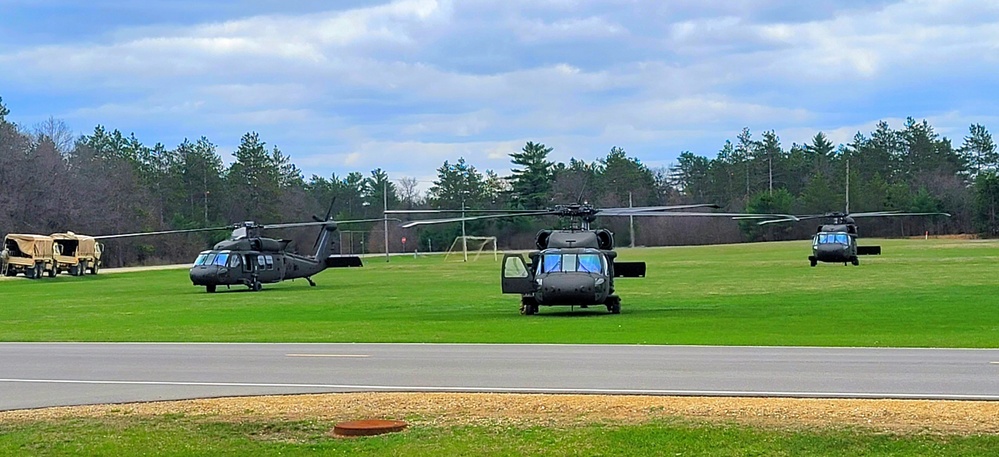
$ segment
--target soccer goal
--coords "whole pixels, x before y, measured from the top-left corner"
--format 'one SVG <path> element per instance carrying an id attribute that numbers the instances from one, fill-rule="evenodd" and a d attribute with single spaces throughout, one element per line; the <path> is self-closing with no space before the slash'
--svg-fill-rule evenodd
<path id="1" fill-rule="evenodd" d="M 491 245 L 494 257 L 494 261 L 498 260 L 496 237 L 492 236 L 487 237 L 475 236 L 458 236 L 454 241 L 446 253 L 444 260 L 447 261 L 450 255 L 461 255 L 462 260 L 467 261 L 470 252 L 474 253 L 473 261 L 477 260 L 484 251 Z"/>

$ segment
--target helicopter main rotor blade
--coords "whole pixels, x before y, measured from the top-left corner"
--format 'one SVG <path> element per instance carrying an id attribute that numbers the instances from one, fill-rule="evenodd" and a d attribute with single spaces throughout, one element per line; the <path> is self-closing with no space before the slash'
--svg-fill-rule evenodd
<path id="1" fill-rule="evenodd" d="M 875 217 L 898 216 L 918 216 L 939 215 L 951 217 L 951 214 L 942 212 L 910 212 L 889 211 L 885 212 L 854 213 L 846 215 L 849 217 Z"/>
<path id="2" fill-rule="evenodd" d="M 467 221 L 502 218 L 509 217 L 534 216 L 541 215 L 546 215 L 551 213 L 545 212 L 540 213 L 536 212 L 531 212 L 527 213 L 495 214 L 488 215 L 450 218 L 410 221 L 401 225 L 402 228 L 409 228 L 422 225 L 430 225 L 466 221 Z"/>
<path id="3" fill-rule="evenodd" d="M 190 233 L 227 230 L 232 230 L 233 226 L 222 226 L 220 227 L 201 228 L 193 229 L 184 229 L 147 232 L 138 232 L 121 234 L 105 235 L 94 236 L 95 239 L 109 239 L 126 238 L 144 236 L 160 235 L 186 233 Z"/>
<path id="4" fill-rule="evenodd" d="M 757 222 L 758 225 L 764 225 L 773 223 L 794 222 L 810 219 L 809 218 L 795 217 L 787 217 L 789 218 L 770 219 Z"/>
<path id="5" fill-rule="evenodd" d="M 720 208 L 720 206 L 715 204 L 692 204 L 688 205 L 654 206 L 632 207 L 600 208 L 595 209 L 596 214 L 600 216 L 618 216 L 637 215 L 640 213 L 661 212 L 665 213 L 674 210 L 685 209 L 708 208 Z"/>
<path id="6" fill-rule="evenodd" d="M 927 216 L 938 215 L 951 217 L 950 213 L 938 212 L 912 212 L 890 211 L 880 211 L 876 212 L 848 213 L 834 213 L 792 216 L 785 218 L 760 221 L 757 225 L 764 225 L 774 223 L 793 222 L 818 219 L 831 218 L 837 218 L 878 217 L 903 216 Z"/>
<path id="7" fill-rule="evenodd" d="M 331 220 L 323 221 L 300 222 L 290 223 L 267 224 L 259 227 L 263 229 L 274 229 L 285 228 L 302 227 L 317 226 L 333 224 L 337 225 L 359 223 L 384 221 L 386 218 L 378 218 L 376 219 L 348 220 L 342 221 Z M 392 218 L 387 218 L 389 220 L 393 220 L 398 221 L 398 219 Z"/>
<path id="8" fill-rule="evenodd" d="M 513 214 L 532 213 L 543 215 L 551 212 L 548 210 L 474 210 L 470 209 L 462 210 L 391 210 L 383 211 L 387 214 L 450 214 L 457 213 L 480 214 Z"/>
<path id="9" fill-rule="evenodd" d="M 734 219 L 753 219 L 776 218 L 785 218 L 789 220 L 795 220 L 793 215 L 781 214 L 738 213 L 722 213 L 700 212 L 677 212 L 659 212 L 631 214 L 631 216 L 640 217 L 652 216 L 653 217 L 668 217 L 672 216 L 685 217 L 730 217 Z"/>

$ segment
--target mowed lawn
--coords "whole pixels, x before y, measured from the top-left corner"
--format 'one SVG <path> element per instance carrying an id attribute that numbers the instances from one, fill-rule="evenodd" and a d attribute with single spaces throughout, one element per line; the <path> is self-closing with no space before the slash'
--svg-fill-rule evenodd
<path id="1" fill-rule="evenodd" d="M 999 347 L 999 241 L 959 240 L 862 240 L 862 244 L 882 244 L 884 256 L 863 257 L 859 267 L 832 264 L 808 265 L 809 244 L 805 241 L 694 247 L 619 249 L 619 261 L 647 261 L 649 277 L 617 279 L 617 291 L 622 298 L 622 314 L 610 315 L 602 308 L 542 307 L 538 316 L 520 316 L 518 296 L 500 294 L 499 263 L 487 254 L 473 262 L 443 261 L 442 256 L 403 256 L 367 258 L 363 268 L 328 270 L 315 277 L 317 288 L 300 280 L 268 285 L 256 294 L 241 286 L 211 294 L 190 284 L 186 269 L 35 279 L 0 280 L 0 341 L 368 342 L 588 343 L 920 347 Z"/>

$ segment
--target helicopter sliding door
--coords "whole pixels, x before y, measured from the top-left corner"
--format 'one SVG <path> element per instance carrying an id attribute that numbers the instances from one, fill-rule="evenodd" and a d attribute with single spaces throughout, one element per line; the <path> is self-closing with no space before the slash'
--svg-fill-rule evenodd
<path id="1" fill-rule="evenodd" d="M 510 294 L 528 294 L 533 292 L 533 278 L 528 267 L 523 258 L 520 254 L 505 254 L 503 259 L 502 280 L 502 292 Z"/>

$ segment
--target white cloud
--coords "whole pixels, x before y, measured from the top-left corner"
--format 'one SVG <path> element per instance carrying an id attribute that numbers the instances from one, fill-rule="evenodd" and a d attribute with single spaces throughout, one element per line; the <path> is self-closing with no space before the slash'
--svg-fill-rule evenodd
<path id="1" fill-rule="evenodd" d="M 114 30 L 93 42 L 72 42 L 0 51 L 0 85 L 31 94 L 78 96 L 85 101 L 38 115 L 76 118 L 85 132 L 98 123 L 124 130 L 150 131 L 149 143 L 170 138 L 208 136 L 227 145 L 251 129 L 292 156 L 303 169 L 426 169 L 463 156 L 479 168 L 508 168 L 508 154 L 528 140 L 545 142 L 559 153 L 593 160 L 615 144 L 648 156 L 646 162 L 666 162 L 680 150 L 714 151 L 746 125 L 756 132 L 775 129 L 787 145 L 825 131 L 835 142 L 849 141 L 857 130 L 869 132 L 878 119 L 910 115 L 941 123 L 938 132 L 966 131 L 968 123 L 994 121 L 995 104 L 989 97 L 999 82 L 995 69 L 999 46 L 999 5 L 920 0 L 845 7 L 821 0 L 803 7 L 775 1 L 643 2 L 544 1 L 513 0 L 509 2 L 402 0 L 370 7 L 305 14 L 254 15 L 207 23 L 180 25 L 158 24 Z M 981 84 L 979 97 L 962 93 L 969 80 Z"/>

